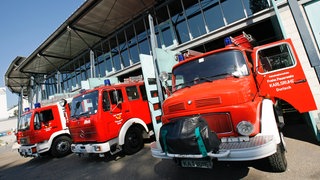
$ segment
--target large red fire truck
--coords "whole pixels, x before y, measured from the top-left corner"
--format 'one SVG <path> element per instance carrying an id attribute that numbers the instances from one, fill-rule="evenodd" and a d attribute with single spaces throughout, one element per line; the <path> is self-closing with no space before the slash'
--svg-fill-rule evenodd
<path id="1" fill-rule="evenodd" d="M 67 123 L 73 140 L 71 147 L 72 151 L 80 156 L 85 155 L 99 154 L 100 157 L 104 157 L 111 154 L 112 155 L 122 151 L 128 154 L 134 154 L 144 147 L 144 138 L 150 137 L 152 134 L 152 125 L 148 102 L 145 89 L 144 82 L 136 78 L 128 78 L 125 83 L 110 84 L 108 79 L 105 80 L 106 84 L 92 89 L 81 91 L 79 95 L 73 98 L 71 107 L 71 115 L 70 119 Z"/>
<path id="2" fill-rule="evenodd" d="M 68 128 L 66 124 L 67 119 L 70 113 L 69 106 L 65 100 L 53 103 L 41 107 L 40 103 L 36 103 L 34 109 L 25 108 L 25 111 L 19 119 L 18 122 L 18 126 L 16 135 L 17 141 L 20 146 L 18 150 L 21 156 L 28 157 L 37 157 L 46 154 L 51 153 L 55 157 L 62 157 L 70 153 L 71 137 Z"/>
<path id="3" fill-rule="evenodd" d="M 152 155 L 157 158 L 172 159 L 183 167 L 191 167 L 210 168 L 214 159 L 221 161 L 243 161 L 254 160 L 267 158 L 273 171 L 280 172 L 286 171 L 287 165 L 285 154 L 285 144 L 281 129 L 284 123 L 281 104 L 288 103 L 301 113 L 316 110 L 314 99 L 292 43 L 290 39 L 283 40 L 260 46 L 252 47 L 253 38 L 245 33 L 234 38 L 230 37 L 225 39 L 226 47 L 205 53 L 197 53 L 194 57 L 191 53 L 178 54 L 179 62 L 172 68 L 172 94 L 162 103 L 162 127 L 156 135 L 158 141 L 151 144 Z"/>

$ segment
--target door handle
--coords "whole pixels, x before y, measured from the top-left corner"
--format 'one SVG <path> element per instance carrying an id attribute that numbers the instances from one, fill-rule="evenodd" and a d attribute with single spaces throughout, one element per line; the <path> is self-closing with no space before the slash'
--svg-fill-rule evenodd
<path id="1" fill-rule="evenodd" d="M 307 80 L 305 79 L 300 79 L 302 80 L 298 80 L 293 83 L 296 84 L 307 82 Z"/>

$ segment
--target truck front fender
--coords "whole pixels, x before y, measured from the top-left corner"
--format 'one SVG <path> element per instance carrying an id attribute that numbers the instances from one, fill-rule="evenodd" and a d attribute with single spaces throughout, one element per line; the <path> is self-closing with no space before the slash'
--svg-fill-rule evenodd
<path id="1" fill-rule="evenodd" d="M 41 143 L 39 143 L 37 144 L 38 148 L 39 150 L 40 148 L 40 153 L 42 153 L 50 150 L 52 144 L 54 139 L 59 136 L 63 134 L 69 135 L 70 137 L 70 133 L 68 129 L 63 129 L 65 130 L 61 130 L 56 132 L 51 135 L 49 140 L 45 142 Z"/>
<path id="2" fill-rule="evenodd" d="M 55 138 L 63 134 L 66 134 L 70 136 L 70 133 L 68 129 L 63 129 L 65 130 L 61 130 L 56 132 L 51 135 L 49 141 L 48 139 L 48 144 L 51 146 L 52 143 Z"/>
<path id="3" fill-rule="evenodd" d="M 264 99 L 262 103 L 261 114 L 261 134 L 264 135 L 273 135 L 276 143 L 279 144 L 281 141 L 279 132 L 276 120 L 276 115 L 274 111 L 274 105 L 272 101 L 268 99 Z"/>
<path id="4" fill-rule="evenodd" d="M 129 119 L 121 128 L 119 135 L 119 145 L 123 145 L 125 140 L 125 136 L 128 129 L 134 124 L 139 124 L 143 126 L 145 131 L 148 132 L 149 132 L 149 130 L 145 122 L 142 120 L 138 118 L 131 118 L 133 119 Z"/>

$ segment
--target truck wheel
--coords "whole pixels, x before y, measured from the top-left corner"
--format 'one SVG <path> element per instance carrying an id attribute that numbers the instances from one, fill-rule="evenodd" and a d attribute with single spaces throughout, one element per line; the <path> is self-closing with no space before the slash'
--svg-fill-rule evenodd
<path id="1" fill-rule="evenodd" d="M 282 144 L 283 143 L 281 143 L 277 145 L 277 149 L 276 153 L 268 157 L 268 160 L 272 171 L 275 172 L 282 172 L 286 171 L 287 167 L 287 162 L 285 154 L 285 150 Z"/>
<path id="2" fill-rule="evenodd" d="M 69 137 L 65 136 L 61 136 L 59 137 L 53 141 L 53 143 L 51 147 L 51 152 L 52 156 L 57 157 L 62 157 L 67 155 L 71 153 L 71 139 Z"/>
<path id="3" fill-rule="evenodd" d="M 130 127 L 126 133 L 125 138 L 125 142 L 123 146 L 123 151 L 124 149 L 125 154 L 130 155 L 131 155 L 139 151 L 143 148 L 144 144 L 141 130 L 137 127 Z"/>

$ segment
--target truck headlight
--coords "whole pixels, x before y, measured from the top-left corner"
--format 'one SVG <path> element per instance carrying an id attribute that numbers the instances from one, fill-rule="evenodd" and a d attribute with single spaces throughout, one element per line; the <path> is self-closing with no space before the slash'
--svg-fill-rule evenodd
<path id="1" fill-rule="evenodd" d="M 254 127 L 250 122 L 246 121 L 240 121 L 242 122 L 238 123 L 237 128 L 238 133 L 244 136 L 248 136 L 253 133 L 254 129 Z"/>

